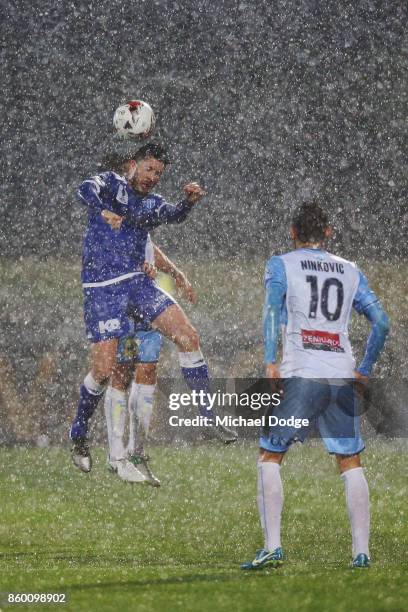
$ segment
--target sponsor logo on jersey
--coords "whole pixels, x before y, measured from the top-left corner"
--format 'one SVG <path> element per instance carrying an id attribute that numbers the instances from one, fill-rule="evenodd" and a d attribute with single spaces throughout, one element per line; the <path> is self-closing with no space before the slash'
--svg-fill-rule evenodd
<path id="1" fill-rule="evenodd" d="M 336 352 L 345 352 L 340 343 L 340 338 L 338 333 L 332 333 L 324 331 L 312 330 L 303 330 L 302 328 L 301 332 L 303 348 L 308 349 L 320 350 Z"/>
<path id="2" fill-rule="evenodd" d="M 115 331 L 119 329 L 120 329 L 120 323 L 119 319 L 115 318 L 116 319 L 111 319 L 104 321 L 99 321 L 99 330 L 101 334 L 108 333 Z"/>

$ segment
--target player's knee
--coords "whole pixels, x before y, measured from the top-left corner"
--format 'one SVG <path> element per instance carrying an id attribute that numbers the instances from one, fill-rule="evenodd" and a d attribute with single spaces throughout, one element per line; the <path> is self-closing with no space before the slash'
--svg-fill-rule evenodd
<path id="1" fill-rule="evenodd" d="M 127 367 L 125 368 L 114 368 L 112 373 L 111 380 L 111 386 L 116 389 L 122 391 L 126 391 L 131 381 L 131 370 Z"/>
<path id="2" fill-rule="evenodd" d="M 96 366 L 94 365 L 91 370 L 91 373 L 94 379 L 101 385 L 105 385 L 109 382 L 110 376 L 111 378 L 112 368 L 110 367 L 106 367 L 99 365 Z"/>
<path id="3" fill-rule="evenodd" d="M 177 336 L 176 343 L 180 349 L 186 352 L 191 352 L 199 350 L 199 335 L 196 329 L 193 326 L 189 325 L 184 327 Z"/>
<path id="4" fill-rule="evenodd" d="M 281 453 L 268 451 L 264 449 L 260 449 L 260 453 L 258 459 L 260 463 L 269 462 L 278 463 L 279 465 L 283 462 L 284 453 Z"/>
<path id="5" fill-rule="evenodd" d="M 340 472 L 342 473 L 351 469 L 361 467 L 361 463 L 360 454 L 354 455 L 336 455 L 336 459 Z"/>
<path id="6" fill-rule="evenodd" d="M 135 372 L 135 382 L 139 384 L 154 385 L 156 384 L 157 376 L 157 363 L 141 363 L 137 365 Z"/>
<path id="7" fill-rule="evenodd" d="M 94 377 L 100 384 L 104 384 L 108 382 L 113 372 L 116 361 L 116 355 L 109 355 L 109 354 L 102 357 L 97 358 L 96 359 L 94 355 L 91 372 Z"/>

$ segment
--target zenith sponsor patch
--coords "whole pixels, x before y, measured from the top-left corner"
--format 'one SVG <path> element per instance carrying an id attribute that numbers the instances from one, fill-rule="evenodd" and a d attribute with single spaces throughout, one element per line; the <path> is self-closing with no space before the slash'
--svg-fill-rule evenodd
<path id="1" fill-rule="evenodd" d="M 308 349 L 320 350 L 336 352 L 344 352 L 344 348 L 341 347 L 339 334 L 315 330 L 303 330 L 302 328 L 301 332 L 303 348 Z"/>

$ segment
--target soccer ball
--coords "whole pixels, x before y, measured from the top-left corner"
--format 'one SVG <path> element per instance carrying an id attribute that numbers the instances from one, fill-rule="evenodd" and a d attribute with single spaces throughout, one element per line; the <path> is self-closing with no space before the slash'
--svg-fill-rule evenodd
<path id="1" fill-rule="evenodd" d="M 139 100 L 132 100 L 118 107 L 114 113 L 113 122 L 114 127 L 119 135 L 124 138 L 141 139 L 148 138 L 153 132 L 155 125 L 155 115 L 150 105 L 143 101 Z"/>

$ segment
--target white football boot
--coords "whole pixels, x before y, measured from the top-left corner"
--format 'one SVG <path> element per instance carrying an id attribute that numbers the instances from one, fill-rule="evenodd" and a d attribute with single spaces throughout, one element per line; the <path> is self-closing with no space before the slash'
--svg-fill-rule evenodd
<path id="1" fill-rule="evenodd" d="M 108 460 L 108 465 L 109 469 L 118 475 L 122 480 L 133 483 L 142 483 L 147 482 L 147 480 L 143 473 L 136 468 L 127 458 L 124 458 L 119 460 Z"/>

